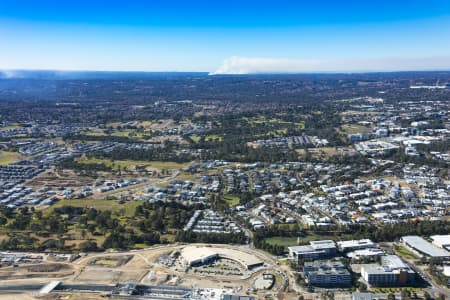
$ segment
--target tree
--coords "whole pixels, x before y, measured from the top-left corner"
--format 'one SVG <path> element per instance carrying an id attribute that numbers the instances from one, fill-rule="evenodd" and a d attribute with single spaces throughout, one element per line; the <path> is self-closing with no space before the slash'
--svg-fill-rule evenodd
<path id="1" fill-rule="evenodd" d="M 358 287 L 359 291 L 363 292 L 366 291 L 367 291 L 367 286 L 366 284 L 362 282 L 358 282 Z"/>
<path id="2" fill-rule="evenodd" d="M 403 300 L 410 299 L 411 297 L 411 293 L 408 291 L 404 289 L 402 289 L 400 294 L 401 300 Z"/>
<path id="3" fill-rule="evenodd" d="M 80 251 L 85 252 L 89 252 L 98 250 L 97 243 L 94 241 L 86 241 L 81 243 L 80 243 L 79 247 Z"/>

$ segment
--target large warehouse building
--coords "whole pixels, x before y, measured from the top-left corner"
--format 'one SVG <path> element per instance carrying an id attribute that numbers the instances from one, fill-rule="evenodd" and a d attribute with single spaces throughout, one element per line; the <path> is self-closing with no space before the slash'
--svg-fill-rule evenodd
<path id="1" fill-rule="evenodd" d="M 450 253 L 447 251 L 432 244 L 421 237 L 417 236 L 402 236 L 402 242 L 411 250 L 422 257 L 424 255 L 433 258 L 450 258 Z"/>
<path id="2" fill-rule="evenodd" d="M 433 244 L 439 247 L 449 250 L 450 248 L 450 235 L 435 235 L 430 237 L 433 240 Z"/>

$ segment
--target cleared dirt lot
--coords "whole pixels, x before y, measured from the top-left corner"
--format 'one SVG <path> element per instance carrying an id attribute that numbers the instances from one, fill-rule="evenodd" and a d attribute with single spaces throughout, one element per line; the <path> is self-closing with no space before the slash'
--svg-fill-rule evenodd
<path id="1" fill-rule="evenodd" d="M 69 277 L 75 273 L 74 267 L 68 264 L 52 263 L 42 263 L 42 264 L 14 267 L 6 267 L 0 268 L 0 280 L 14 280 L 36 278 L 58 278 Z"/>
<path id="2" fill-rule="evenodd" d="M 25 300 L 38 299 L 30 293 L 10 293 L 4 294 L 0 293 L 0 300 L 12 300 L 10 299 L 19 300 Z M 50 299 L 49 297 L 48 299 Z"/>

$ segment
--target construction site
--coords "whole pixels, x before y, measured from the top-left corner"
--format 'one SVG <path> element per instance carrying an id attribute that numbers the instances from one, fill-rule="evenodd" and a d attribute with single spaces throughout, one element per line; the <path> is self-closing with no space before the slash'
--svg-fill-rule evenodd
<path id="1" fill-rule="evenodd" d="M 285 285 L 286 275 L 277 263 L 268 255 L 263 252 L 244 246 L 191 244 L 187 245 L 173 244 L 123 252 L 111 252 L 70 255 L 11 253 L 3 253 L 0 271 L 0 299 L 73 299 L 101 299 L 105 297 L 116 299 L 226 299 L 228 295 L 239 295 L 248 297 L 244 299 L 278 299 Z"/>

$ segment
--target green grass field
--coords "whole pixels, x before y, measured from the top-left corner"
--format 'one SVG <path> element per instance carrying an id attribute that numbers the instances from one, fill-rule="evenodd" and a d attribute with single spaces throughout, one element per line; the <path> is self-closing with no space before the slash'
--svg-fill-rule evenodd
<path id="1" fill-rule="evenodd" d="M 216 140 L 223 141 L 223 137 L 219 135 L 209 135 L 205 136 L 205 141 L 214 141 Z"/>
<path id="2" fill-rule="evenodd" d="M 344 124 L 339 129 L 342 134 L 347 134 L 366 133 L 370 131 L 370 128 L 357 124 Z"/>
<path id="3" fill-rule="evenodd" d="M 198 143 L 200 139 L 200 136 L 196 135 L 193 135 L 189 136 L 192 141 L 196 143 Z"/>
<path id="4" fill-rule="evenodd" d="M 243 118 L 249 125 L 253 126 L 257 124 L 260 124 L 266 121 L 266 118 L 263 116 L 259 116 L 255 117 L 247 118 L 249 117 L 243 117 Z"/>
<path id="5" fill-rule="evenodd" d="M 20 153 L 16 152 L 4 151 L 0 151 L 0 165 L 6 165 L 20 160 L 23 158 Z"/>
<path id="6" fill-rule="evenodd" d="M 294 246 L 298 245 L 296 237 L 272 237 L 264 239 L 266 242 L 272 245 L 276 245 L 286 247 Z"/>
<path id="7" fill-rule="evenodd" d="M 214 141 L 218 140 L 219 141 L 223 141 L 223 137 L 219 135 L 206 135 L 204 138 L 206 142 L 210 141 Z M 199 142 L 201 137 L 197 135 L 191 135 L 190 138 L 194 143 L 198 143 Z"/>
<path id="8" fill-rule="evenodd" d="M 18 124 L 11 124 L 13 125 L 3 126 L 5 127 L 0 127 L 0 130 L 18 129 L 24 127 Z"/>
<path id="9" fill-rule="evenodd" d="M 403 246 L 399 246 L 395 245 L 394 248 L 394 252 L 395 250 L 396 254 L 404 258 L 409 259 L 418 259 L 418 257 L 410 251 L 404 247 Z"/>
<path id="10" fill-rule="evenodd" d="M 286 121 L 277 118 L 267 119 L 263 116 L 258 116 L 256 117 L 249 118 L 245 117 L 243 119 L 251 126 L 255 126 L 264 123 L 269 123 L 281 125 L 294 125 L 299 129 L 304 129 L 304 123 L 300 122 L 294 122 Z"/>
<path id="11" fill-rule="evenodd" d="M 281 137 L 286 135 L 288 131 L 286 128 L 282 128 L 284 129 L 279 129 L 271 131 L 269 131 L 266 133 L 258 136 L 264 137 L 269 136 Z"/>
<path id="12" fill-rule="evenodd" d="M 232 195 L 225 195 L 224 198 L 228 205 L 231 207 L 237 206 L 240 202 L 240 200 L 238 196 Z"/>
<path id="13" fill-rule="evenodd" d="M 175 178 L 178 180 L 185 180 L 194 181 L 196 178 L 196 176 L 187 172 L 182 172 Z"/>
<path id="14" fill-rule="evenodd" d="M 118 261 L 114 260 L 102 259 L 103 260 L 99 260 L 95 262 L 95 265 L 99 265 L 106 266 L 114 267 L 118 265 Z"/>
<path id="15" fill-rule="evenodd" d="M 141 132 L 137 132 L 136 130 L 121 130 L 119 131 L 114 131 L 110 134 L 108 134 L 102 131 L 88 131 L 84 133 L 87 136 L 97 137 L 104 136 L 123 137 L 128 137 L 140 140 L 142 140 L 145 134 Z"/>
<path id="16" fill-rule="evenodd" d="M 141 243 L 137 244 L 134 244 L 133 248 L 136 249 L 144 249 L 149 247 L 149 245 Z"/>
<path id="17" fill-rule="evenodd" d="M 93 163 L 91 164 L 98 163 L 102 163 L 107 166 L 117 170 L 120 166 L 121 169 L 133 167 L 137 165 L 143 165 L 151 167 L 158 169 L 180 169 L 185 167 L 189 165 L 189 163 L 164 162 L 162 161 L 146 161 L 124 160 L 117 160 L 113 161 L 108 159 L 102 159 L 82 157 L 78 161 L 81 163 L 88 163 L 86 164 Z"/>
<path id="18" fill-rule="evenodd" d="M 151 161 L 153 162 L 148 162 L 149 166 L 154 168 L 161 169 L 179 169 L 187 167 L 190 163 L 181 163 L 171 162 L 155 161 Z"/>
<path id="19" fill-rule="evenodd" d="M 296 129 L 304 129 L 304 123 L 300 122 L 292 122 L 286 121 L 279 119 L 277 119 L 273 118 L 275 119 L 270 119 L 269 122 L 271 123 L 285 125 L 294 125 L 298 128 Z"/>
<path id="20" fill-rule="evenodd" d="M 140 201 L 128 201 L 120 205 L 117 200 L 106 200 L 84 199 L 72 199 L 70 200 L 62 200 L 56 203 L 48 209 L 53 210 L 56 208 L 64 206 L 83 207 L 91 207 L 100 210 L 110 210 L 113 212 L 118 212 L 123 213 L 125 217 L 133 217 L 136 207 L 143 203 Z"/>

